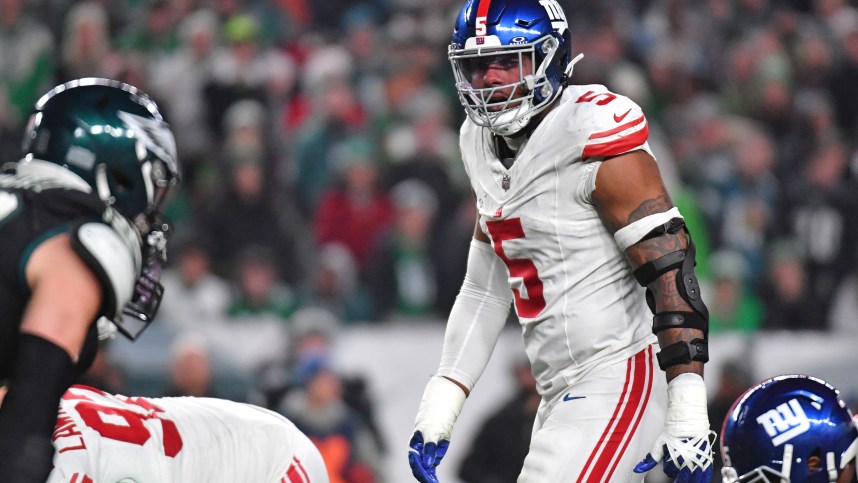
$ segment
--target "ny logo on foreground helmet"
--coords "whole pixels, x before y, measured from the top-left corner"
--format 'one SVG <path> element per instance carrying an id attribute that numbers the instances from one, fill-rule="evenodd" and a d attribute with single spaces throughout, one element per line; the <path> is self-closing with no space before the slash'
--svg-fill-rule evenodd
<path id="1" fill-rule="evenodd" d="M 522 130 L 534 116 L 545 109 L 557 98 L 580 55 L 570 61 L 571 35 L 565 15 L 557 0 L 471 0 L 464 5 L 457 18 L 451 43 L 448 49 L 448 57 L 452 65 L 460 101 L 472 121 L 478 125 L 489 128 L 498 135 L 511 136 Z M 490 64 L 499 62 L 508 67 L 518 67 L 519 73 L 517 81 L 501 85 L 484 82 L 484 75 Z"/>
<path id="2" fill-rule="evenodd" d="M 170 225 L 162 218 L 161 210 L 180 181 L 174 137 L 154 102 L 135 87 L 113 80 L 86 77 L 55 87 L 38 101 L 30 118 L 23 142 L 24 159 L 19 165 L 18 172 L 36 171 L 41 161 L 62 166 L 85 182 L 109 207 L 105 221 L 125 236 L 134 247 L 134 253 L 140 253 L 137 282 L 131 299 L 113 321 L 123 334 L 133 339 L 150 323 L 158 309 L 163 289 L 159 281 L 161 266 L 166 259 L 166 238 Z"/>
<path id="3" fill-rule="evenodd" d="M 769 379 L 750 389 L 736 401 L 724 421 L 721 435 L 721 449 L 724 466 L 723 471 L 723 483 L 748 482 L 832 482 L 853 481 L 854 475 L 855 452 L 858 447 L 858 433 L 852 415 L 834 387 L 817 378 L 798 375 L 787 375 Z"/>

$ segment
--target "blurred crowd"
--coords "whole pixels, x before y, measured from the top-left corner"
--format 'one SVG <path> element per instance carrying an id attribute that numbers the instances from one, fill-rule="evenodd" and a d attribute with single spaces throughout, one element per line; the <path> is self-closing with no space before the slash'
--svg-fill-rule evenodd
<path id="1" fill-rule="evenodd" d="M 158 102 L 175 132 L 184 176 L 182 194 L 168 208 L 175 227 L 158 330 L 168 332 L 174 370 L 166 394 L 210 394 L 208 352 L 227 358 L 227 364 L 258 376 L 250 398 L 290 414 L 321 435 L 348 434 L 359 457 L 344 455 L 341 481 L 371 481 L 373 454 L 384 450 L 361 381 L 338 376 L 329 363 L 326 343 L 343 324 L 443 321 L 462 281 L 475 212 L 458 153 L 458 127 L 464 118 L 445 56 L 459 0 L 0 0 L 0 162 L 16 161 L 30 107 L 40 94 L 60 82 L 87 75 L 120 79 L 144 89 Z M 585 53 L 571 80 L 577 84 L 599 83 L 638 102 L 648 116 L 652 146 L 675 203 L 684 214 L 694 236 L 713 331 L 816 330 L 858 335 L 858 188 L 858 0 L 562 0 L 572 31 L 574 53 Z M 119 381 L 105 365 L 101 382 Z"/>

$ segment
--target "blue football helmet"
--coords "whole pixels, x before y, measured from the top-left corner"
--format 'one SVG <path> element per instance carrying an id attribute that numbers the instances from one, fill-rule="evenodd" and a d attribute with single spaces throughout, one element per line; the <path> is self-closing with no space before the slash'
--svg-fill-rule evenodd
<path id="1" fill-rule="evenodd" d="M 460 101 L 473 122 L 503 136 L 513 136 L 527 126 L 533 116 L 545 109 L 559 96 L 575 61 L 570 62 L 571 35 L 565 15 L 557 0 L 467 0 L 457 18 L 448 54 L 453 70 Z M 504 85 L 486 86 L 474 81 L 484 76 L 488 65 L 499 60 L 519 68 L 518 82 Z M 524 73 L 523 64 L 528 56 L 533 73 Z"/>
<path id="2" fill-rule="evenodd" d="M 819 379 L 801 375 L 784 375 L 767 380 L 750 389 L 736 401 L 724 421 L 721 434 L 721 452 L 724 463 L 722 474 L 724 483 L 777 482 L 808 483 L 836 482 L 841 470 L 854 459 L 858 440 L 858 433 L 851 413 L 835 388 Z"/>

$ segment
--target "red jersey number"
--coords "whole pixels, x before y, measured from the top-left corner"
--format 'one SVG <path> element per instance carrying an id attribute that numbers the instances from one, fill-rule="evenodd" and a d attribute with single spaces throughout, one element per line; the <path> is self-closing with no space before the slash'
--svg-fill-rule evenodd
<path id="1" fill-rule="evenodd" d="M 163 437 L 163 444 L 165 455 L 169 457 L 175 457 L 180 451 L 183 445 L 181 437 L 174 422 L 160 417 L 157 413 L 163 411 L 141 397 L 126 400 L 130 404 L 134 404 L 148 411 L 148 414 L 143 415 L 131 410 L 113 406 L 105 406 L 89 401 L 82 401 L 76 405 L 76 409 L 87 426 L 99 433 L 102 437 L 114 440 L 142 446 L 150 439 L 151 433 L 144 423 L 145 420 L 156 419 L 161 422 Z"/>
<path id="2" fill-rule="evenodd" d="M 513 287 L 516 310 L 519 316 L 527 318 L 533 318 L 540 314 L 546 305 L 543 295 L 543 285 L 535 265 L 530 259 L 509 259 L 504 252 L 502 242 L 506 240 L 511 240 L 525 238 L 525 234 L 519 217 L 510 219 L 486 222 L 489 233 L 493 241 L 494 250 L 508 268 L 511 277 L 521 278 L 527 291 L 527 298 L 523 298 L 519 290 Z"/>

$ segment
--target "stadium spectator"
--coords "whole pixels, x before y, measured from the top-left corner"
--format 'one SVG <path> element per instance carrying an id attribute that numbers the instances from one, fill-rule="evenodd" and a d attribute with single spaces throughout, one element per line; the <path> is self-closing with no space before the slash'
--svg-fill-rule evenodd
<path id="1" fill-rule="evenodd" d="M 206 237 L 212 241 L 211 252 L 214 272 L 227 275 L 236 262 L 235 257 L 251 244 L 262 246 L 274 255 L 273 266 L 278 276 L 293 284 L 299 283 L 307 274 L 307 257 L 302 255 L 305 245 L 304 238 L 310 238 L 292 205 L 278 189 L 271 175 L 271 158 L 263 125 L 265 117 L 264 109 L 257 101 L 243 100 L 230 107 L 225 118 L 228 134 L 222 148 L 225 183 L 211 196 L 198 200 L 204 204 L 199 207 L 200 227 Z M 230 226 L 230 230 L 224 230 L 223 226 Z"/>
<path id="2" fill-rule="evenodd" d="M 86 1 L 73 5 L 67 15 L 64 30 L 60 63 L 57 76 L 61 80 L 69 80 L 86 76 L 104 76 L 107 71 L 106 67 L 107 57 L 114 54 L 109 31 L 108 20 L 104 6 L 98 2 Z"/>
<path id="3" fill-rule="evenodd" d="M 296 296 L 291 288 L 279 279 L 275 266 L 275 257 L 269 249 L 261 246 L 251 245 L 244 249 L 238 258 L 235 270 L 233 296 L 227 311 L 228 316 L 234 319 L 246 321 L 251 318 L 260 321 L 272 321 L 278 323 L 285 324 L 297 307 Z"/>
<path id="4" fill-rule="evenodd" d="M 225 318 L 231 294 L 228 282 L 212 272 L 210 266 L 210 260 L 204 239 L 193 232 L 186 233 L 175 241 L 175 257 L 170 268 L 165 270 L 162 278 L 164 286 L 168 289 L 162 302 L 159 317 L 165 324 L 174 328 L 195 328 L 204 330 L 205 326 L 219 323 Z"/>
<path id="5" fill-rule="evenodd" d="M 0 4 L 0 57 L 3 63 L 3 74 L 0 78 L 0 149 L 0 164 L 16 161 L 20 150 L 20 135 L 34 102 L 54 84 L 53 70 L 57 62 L 53 47 L 54 39 L 47 27 L 39 17 L 31 15 L 29 8 L 25 8 L 28 0 L 3 0 Z"/>
<path id="6" fill-rule="evenodd" d="M 368 114 L 358 101 L 353 87 L 342 77 L 344 73 L 333 76 L 324 75 L 313 85 L 305 86 L 310 96 L 311 113 L 297 135 L 295 146 L 295 159 L 294 182 L 300 208 L 306 218 L 312 219 L 319 208 L 324 193 L 335 182 L 338 162 L 341 155 L 333 151 L 335 147 L 340 146 L 352 138 L 363 135 L 368 123 Z M 335 58 L 324 62 L 341 63 L 343 59 Z"/>
<path id="7" fill-rule="evenodd" d="M 712 302 L 710 312 L 710 332 L 735 331 L 750 333 L 759 328 L 764 312 L 764 308 L 753 292 L 748 290 L 748 277 L 750 269 L 748 264 L 740 253 L 726 249 L 711 254 L 710 261 L 711 273 L 710 290 L 704 290 Z"/>
<path id="8" fill-rule="evenodd" d="M 206 342 L 200 335 L 189 332 L 181 334 L 174 339 L 171 348 L 171 358 L 169 370 L 170 375 L 169 386 L 165 389 L 163 397 L 171 397 L 189 396 L 198 397 L 216 397 L 213 387 L 213 377 L 210 357 Z"/>
<path id="9" fill-rule="evenodd" d="M 374 247 L 392 220 L 393 210 L 388 194 L 378 185 L 379 169 L 372 144 L 369 140 L 355 137 L 347 140 L 337 145 L 330 154 L 339 176 L 338 184 L 324 191 L 319 208 L 314 220 L 314 229 L 317 243 L 322 244 L 336 242 L 348 247 L 362 273 L 368 268 L 368 261 Z"/>
<path id="10" fill-rule="evenodd" d="M 323 355 L 305 359 L 296 368 L 294 376 L 298 388 L 289 392 L 278 407 L 278 411 L 294 422 L 297 427 L 307 434 L 319 449 L 325 462 L 332 483 L 370 483 L 381 480 L 380 471 L 380 451 L 365 420 L 343 400 L 343 381 Z"/>
<path id="11" fill-rule="evenodd" d="M 801 176 L 792 178 L 786 184 L 787 196 L 783 207 L 785 232 L 799 240 L 804 252 L 811 308 L 816 314 L 827 314 L 830 309 L 831 298 L 837 286 L 856 260 L 852 242 L 858 235 L 858 213 L 855 209 L 858 203 L 854 181 L 847 179 L 848 161 L 848 152 L 842 142 L 833 141 L 818 146 L 807 160 Z M 824 329 L 825 317 L 820 317 L 818 328 Z"/>
<path id="12" fill-rule="evenodd" d="M 218 46 L 219 18 L 209 9 L 201 8 L 182 19 L 179 25 L 180 47 L 174 51 L 162 57 L 154 59 L 151 64 L 150 84 L 153 94 L 161 100 L 176 132 L 178 150 L 186 164 L 185 175 L 193 187 L 197 181 L 193 179 L 198 170 L 206 168 L 206 162 L 216 155 L 215 137 L 209 128 L 207 106 L 204 94 L 206 86 L 212 76 L 214 52 Z"/>
<path id="13" fill-rule="evenodd" d="M 378 241 L 371 259 L 367 273 L 368 284 L 373 294 L 374 304 L 378 318 L 428 318 L 437 316 L 439 286 L 436 253 L 430 245 L 434 238 L 431 233 L 434 217 L 438 208 L 439 202 L 433 191 L 424 183 L 416 179 L 406 179 L 392 188 L 391 197 L 394 208 L 394 219 L 391 227 Z"/>
<path id="14" fill-rule="evenodd" d="M 339 243 L 328 243 L 319 247 L 318 259 L 315 265 L 315 273 L 309 283 L 310 288 L 308 293 L 301 296 L 301 307 L 320 307 L 330 311 L 341 321 L 345 323 L 356 322 L 370 322 L 375 320 L 375 316 L 372 298 L 364 283 L 359 277 L 358 267 L 352 254 L 347 247 Z"/>
<path id="15" fill-rule="evenodd" d="M 765 313 L 761 327 L 767 329 L 785 329 L 789 330 L 820 329 L 824 323 L 824 318 L 813 310 L 804 259 L 798 244 L 790 240 L 780 240 L 771 247 L 764 279 L 761 283 L 760 294 L 765 307 Z"/>

